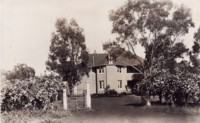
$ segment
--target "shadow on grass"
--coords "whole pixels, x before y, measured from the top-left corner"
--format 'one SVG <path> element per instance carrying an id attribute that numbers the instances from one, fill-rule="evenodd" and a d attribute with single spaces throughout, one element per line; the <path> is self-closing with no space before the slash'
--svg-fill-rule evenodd
<path id="1" fill-rule="evenodd" d="M 102 98 L 107 97 L 111 98 L 120 97 L 120 95 L 93 95 L 90 97 L 95 98 Z"/>
<path id="2" fill-rule="evenodd" d="M 176 107 L 200 107 L 200 104 L 198 103 L 190 103 L 184 104 L 186 103 L 181 103 L 179 104 L 175 104 Z M 152 101 L 151 104 L 157 106 L 169 106 L 170 108 L 171 104 L 169 103 L 165 103 L 167 102 L 163 103 L 159 102 L 161 101 Z"/>
<path id="3" fill-rule="evenodd" d="M 161 103 L 158 101 L 152 101 L 151 104 L 153 106 L 169 106 L 170 108 L 171 105 L 167 103 Z M 189 104 L 185 105 L 176 105 L 176 107 L 200 107 L 200 104 L 187 103 Z M 123 106 L 134 106 L 138 107 L 145 106 L 145 104 L 139 103 L 129 103 L 131 104 L 127 104 Z"/>
<path id="4" fill-rule="evenodd" d="M 123 106 L 128 106 L 141 107 L 146 105 L 143 103 L 129 103 L 131 104 L 127 104 Z M 151 102 L 151 105 L 164 106 L 169 105 L 166 103 L 161 103 L 158 101 L 153 101 L 155 102 Z"/>
<path id="5" fill-rule="evenodd" d="M 127 104 L 123 106 L 130 106 L 139 107 L 146 106 L 144 104 L 140 103 L 129 103 L 131 104 Z"/>
<path id="6" fill-rule="evenodd" d="M 168 114 L 185 116 L 186 115 L 195 115 L 200 114 L 200 108 L 199 104 L 189 104 L 186 106 L 187 105 L 179 106 L 172 106 L 169 104 L 165 103 L 161 103 L 158 101 L 154 102 L 151 102 L 152 107 L 151 105 L 150 107 L 143 105 L 145 104 L 139 103 L 132 103 L 124 105 L 125 106 L 131 106 L 137 108 L 139 108 L 141 112 L 142 111 L 154 113 L 161 113 Z M 145 108 L 140 108 L 143 107 Z"/>
<path id="7" fill-rule="evenodd" d="M 152 105 L 165 106 L 170 104 L 167 103 L 162 103 L 159 101 L 152 101 L 151 104 Z"/>
<path id="8" fill-rule="evenodd" d="M 151 105 L 154 106 L 171 106 L 167 103 L 161 103 L 158 101 L 151 101 Z M 123 106 L 130 106 L 141 107 L 146 105 L 142 103 L 141 103 L 129 103 L 131 104 L 127 104 Z"/>

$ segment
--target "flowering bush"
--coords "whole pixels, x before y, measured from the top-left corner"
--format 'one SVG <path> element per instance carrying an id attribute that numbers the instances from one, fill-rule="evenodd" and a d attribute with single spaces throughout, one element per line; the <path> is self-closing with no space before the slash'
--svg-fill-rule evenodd
<path id="1" fill-rule="evenodd" d="M 169 70 L 164 69 L 160 70 L 162 72 L 157 72 L 155 76 L 147 78 L 143 80 L 144 82 L 140 87 L 140 88 L 144 95 L 145 92 L 149 92 L 150 95 L 155 95 L 155 94 L 159 96 L 159 100 L 161 104 L 163 98 L 165 99 L 165 103 L 172 104 L 180 105 L 184 105 L 190 103 L 196 104 L 200 103 L 200 78 L 199 73 L 196 73 L 194 72 L 192 67 L 188 66 L 187 67 L 188 63 L 187 62 L 183 62 L 178 64 L 173 72 L 174 73 L 170 73 Z"/>
<path id="2" fill-rule="evenodd" d="M 4 111 L 6 110 L 7 111 L 25 108 L 33 109 L 34 108 L 42 109 L 46 109 L 50 108 L 53 102 L 56 98 L 60 89 L 61 91 L 64 86 L 61 80 L 52 76 L 42 76 L 40 77 L 36 77 L 23 80 L 15 79 L 15 81 L 11 81 L 7 80 L 3 81 L 3 85 L 4 85 L 1 89 L 1 110 Z"/>

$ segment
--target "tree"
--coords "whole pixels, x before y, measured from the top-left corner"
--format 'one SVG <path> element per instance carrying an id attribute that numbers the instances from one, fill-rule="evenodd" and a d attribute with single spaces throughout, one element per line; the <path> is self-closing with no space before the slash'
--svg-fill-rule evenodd
<path id="1" fill-rule="evenodd" d="M 190 53 L 190 59 L 193 65 L 195 70 L 197 71 L 195 72 L 200 72 L 200 58 L 198 58 L 200 54 L 200 27 L 198 30 L 194 35 L 194 44 L 192 48 L 192 51 Z"/>
<path id="2" fill-rule="evenodd" d="M 199 50 L 198 37 L 198 31 L 194 36 L 195 41 L 191 51 L 189 53 L 192 65 L 191 66 L 190 62 L 185 61 L 181 61 L 180 63 L 175 62 L 174 66 L 172 67 L 174 68 L 172 72 L 164 70 L 166 71 L 164 72 L 160 72 L 161 74 L 160 76 L 158 70 L 157 73 L 156 79 L 154 79 L 154 82 L 156 87 L 154 91 L 161 91 L 164 96 L 166 101 L 172 104 L 173 102 L 178 105 L 188 104 L 188 102 L 193 103 L 195 103 L 199 101 L 200 95 L 200 90 L 199 86 L 200 80 L 199 75 L 199 61 L 198 56 Z M 179 46 L 174 48 L 177 49 L 178 49 L 179 53 L 181 50 L 179 49 L 184 49 Z M 156 85 L 161 82 L 163 83 L 160 85 Z M 160 62 L 156 65 L 158 65 L 163 62 L 158 61 Z M 163 48 L 161 51 L 165 51 Z M 157 67 L 157 71 L 159 68 L 161 67 Z M 172 53 L 170 56 L 173 55 Z"/>
<path id="3" fill-rule="evenodd" d="M 52 35 L 51 43 L 50 47 L 50 51 L 48 59 L 46 63 L 47 67 L 47 70 L 52 71 L 60 75 L 61 76 L 63 81 L 67 81 L 70 89 L 72 89 L 75 84 L 79 82 L 80 82 L 82 76 L 87 75 L 88 75 L 88 69 L 87 65 L 88 61 L 88 54 L 87 49 L 85 43 L 85 39 L 82 28 L 80 28 L 76 21 L 73 19 L 71 19 L 70 23 L 67 23 L 67 20 L 63 18 L 64 19 L 58 19 L 55 25 L 56 25 L 56 30 Z"/>
<path id="4" fill-rule="evenodd" d="M 16 79 L 23 80 L 28 79 L 35 76 L 35 71 L 34 69 L 30 67 L 25 64 L 19 64 L 13 67 L 15 68 L 11 71 L 6 72 L 5 74 L 5 78 L 8 80 L 14 81 Z"/>
<path id="5" fill-rule="evenodd" d="M 164 92 L 164 89 L 168 88 L 168 90 L 173 91 L 171 87 L 169 87 L 174 85 L 172 84 L 175 82 L 176 78 L 174 75 L 178 74 L 177 73 L 176 69 L 178 64 L 177 63 L 176 58 L 180 58 L 183 57 L 183 54 L 188 52 L 189 51 L 183 43 L 176 43 L 175 45 L 171 46 L 170 47 L 170 43 L 167 39 L 164 44 L 163 42 L 159 47 L 158 45 L 158 49 L 155 50 L 154 56 L 153 56 L 155 60 L 152 65 L 153 66 L 152 73 L 150 77 L 144 80 L 150 87 L 150 92 L 154 92 L 154 93 L 159 95 L 160 102 L 162 102 L 163 95 L 167 93 Z M 173 102 L 171 102 L 175 100 L 170 99 L 169 103 L 173 104 Z M 169 86 L 167 85 L 167 84 L 171 85 Z M 171 97 L 169 92 L 169 96 Z"/>
<path id="6" fill-rule="evenodd" d="M 113 23 L 113 28 L 112 33 L 118 34 L 114 41 L 110 41 L 104 44 L 104 49 L 111 53 L 115 58 L 119 55 L 123 55 L 136 58 L 137 55 L 135 51 L 134 46 L 139 43 L 144 47 L 146 54 L 143 67 L 144 74 L 145 94 L 149 98 L 151 88 L 153 88 L 153 83 L 155 75 L 159 75 L 158 72 L 159 72 L 158 67 L 160 67 L 160 72 L 166 71 L 162 69 L 170 70 L 169 71 L 172 76 L 174 71 L 174 66 L 176 63 L 176 58 L 183 56 L 181 55 L 189 50 L 185 46 L 181 41 L 183 36 L 188 32 L 189 28 L 194 26 L 194 24 L 191 17 L 190 10 L 182 6 L 177 8 L 173 7 L 172 2 L 166 1 L 141 0 L 133 0 L 135 1 L 128 0 L 123 6 L 114 11 L 110 12 L 110 19 Z M 147 103 L 149 100 L 147 97 Z"/>

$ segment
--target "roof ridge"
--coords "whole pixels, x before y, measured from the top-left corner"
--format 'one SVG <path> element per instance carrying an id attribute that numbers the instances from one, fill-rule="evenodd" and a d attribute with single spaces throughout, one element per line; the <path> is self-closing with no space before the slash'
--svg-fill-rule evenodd
<path id="1" fill-rule="evenodd" d="M 93 54 L 89 54 L 89 63 L 88 63 L 91 67 L 91 65 L 93 66 L 108 65 L 109 65 L 108 58 L 107 59 L 108 53 L 91 53 Z M 114 65 L 125 65 L 125 66 L 129 65 L 133 66 L 131 65 L 137 65 L 141 63 L 139 62 L 143 60 L 138 56 L 135 58 L 126 58 L 122 55 L 123 56 L 119 57 L 115 60 L 113 62 Z"/>

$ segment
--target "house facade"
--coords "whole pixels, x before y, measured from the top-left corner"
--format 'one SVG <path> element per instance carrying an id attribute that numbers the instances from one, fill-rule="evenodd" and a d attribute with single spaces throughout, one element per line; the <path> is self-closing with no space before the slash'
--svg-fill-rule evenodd
<path id="1" fill-rule="evenodd" d="M 142 63 L 142 59 L 138 57 L 137 59 L 130 59 L 120 56 L 116 59 L 114 60 L 107 54 L 99 54 L 95 53 L 93 54 L 89 54 L 89 60 L 88 65 L 90 70 L 89 75 L 90 76 L 84 76 L 81 81 L 75 88 L 74 90 L 76 94 L 77 92 L 77 91 L 85 88 L 86 86 L 86 82 L 90 82 L 91 94 L 101 94 L 105 92 L 105 88 L 108 86 L 112 89 L 116 90 L 119 93 L 126 92 L 130 92 L 131 88 L 133 88 L 137 83 L 141 81 L 143 75 L 139 68 L 140 67 Z"/>

